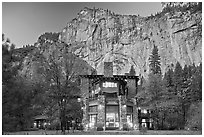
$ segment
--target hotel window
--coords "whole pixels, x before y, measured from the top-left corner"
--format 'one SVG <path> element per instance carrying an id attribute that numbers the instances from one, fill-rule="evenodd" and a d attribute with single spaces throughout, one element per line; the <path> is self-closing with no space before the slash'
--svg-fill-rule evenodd
<path id="1" fill-rule="evenodd" d="M 95 114 L 91 114 L 93 115 L 89 115 L 89 119 L 90 123 L 89 122 L 89 127 L 92 127 L 92 129 L 95 125 L 97 121 L 97 115 Z"/>
<path id="2" fill-rule="evenodd" d="M 129 115 L 128 113 L 127 118 L 127 123 L 132 123 L 132 115 Z"/>
<path id="3" fill-rule="evenodd" d="M 127 113 L 133 113 L 133 107 L 131 106 L 127 106 Z"/>
<path id="4" fill-rule="evenodd" d="M 142 119 L 142 127 L 147 127 L 147 120 L 146 119 Z"/>
<path id="5" fill-rule="evenodd" d="M 117 87 L 117 83 L 111 82 L 105 82 L 103 83 L 103 87 L 106 87 L 104 88 L 109 87 Z"/>
<path id="6" fill-rule="evenodd" d="M 117 93 L 105 93 L 105 96 L 108 98 L 117 98 Z"/>
<path id="7" fill-rule="evenodd" d="M 89 112 L 97 112 L 98 110 L 98 106 L 90 106 L 89 108 Z"/>
<path id="8" fill-rule="evenodd" d="M 92 100 L 98 99 L 97 98 L 101 91 L 100 85 L 98 84 L 94 85 L 96 84 L 92 84 L 92 88 L 91 86 L 89 93 L 89 98 Z"/>
<path id="9" fill-rule="evenodd" d="M 133 127 L 133 106 L 127 106 L 127 122 L 130 127 Z"/>
<path id="10" fill-rule="evenodd" d="M 132 114 L 128 114 L 127 117 L 127 124 L 131 127 L 133 127 L 133 115 Z"/>
<path id="11" fill-rule="evenodd" d="M 142 113 L 147 114 L 147 110 L 145 108 L 144 110 L 143 108 Z"/>

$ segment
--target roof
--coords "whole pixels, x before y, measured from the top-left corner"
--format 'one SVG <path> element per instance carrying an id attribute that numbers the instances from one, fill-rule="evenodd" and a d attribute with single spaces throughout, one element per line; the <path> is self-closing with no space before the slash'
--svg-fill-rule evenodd
<path id="1" fill-rule="evenodd" d="M 39 115 L 34 117 L 35 120 L 48 119 L 48 117 L 44 115 Z"/>
<path id="2" fill-rule="evenodd" d="M 93 79 L 97 78 L 104 79 L 135 79 L 139 80 L 139 77 L 137 76 L 123 75 L 114 75 L 111 77 L 106 77 L 103 75 L 80 75 L 80 77 L 85 78 Z"/>

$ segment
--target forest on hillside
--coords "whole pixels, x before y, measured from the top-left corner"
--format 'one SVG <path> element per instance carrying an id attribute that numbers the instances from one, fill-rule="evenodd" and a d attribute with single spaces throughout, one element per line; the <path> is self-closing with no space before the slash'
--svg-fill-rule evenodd
<path id="1" fill-rule="evenodd" d="M 150 61 L 149 67 L 150 65 L 150 72 L 149 76 L 147 80 L 142 79 L 143 83 L 139 89 L 139 93 L 137 95 L 139 106 L 144 106 L 150 109 L 153 113 L 154 124 L 156 129 L 185 129 L 198 130 L 202 130 L 202 64 L 195 66 L 196 65 L 189 66 L 185 65 L 183 69 L 178 61 L 174 69 L 169 69 L 162 77 L 160 65 L 161 67 L 160 58 L 157 47 L 155 45 L 149 59 Z"/>
<path id="2" fill-rule="evenodd" d="M 46 33 L 41 35 L 35 45 L 28 45 L 21 48 L 15 48 L 15 45 L 11 43 L 9 39 L 2 35 L 2 119 L 3 131 L 11 131 L 28 130 L 33 127 L 34 117 L 38 115 L 47 115 L 51 124 L 50 130 L 60 124 L 63 125 L 66 118 L 70 117 L 73 119 L 77 118 L 81 119 L 82 115 L 80 103 L 77 102 L 80 93 L 79 88 L 79 73 L 84 72 L 86 68 L 86 64 L 73 54 L 69 45 L 59 42 L 57 33 Z M 49 50 L 50 47 L 53 50 Z"/>

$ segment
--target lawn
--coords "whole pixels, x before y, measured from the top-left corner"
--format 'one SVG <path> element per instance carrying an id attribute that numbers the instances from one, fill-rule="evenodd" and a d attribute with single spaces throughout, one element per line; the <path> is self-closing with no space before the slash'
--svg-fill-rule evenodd
<path id="1" fill-rule="evenodd" d="M 200 131 L 196 131 L 178 130 L 171 131 L 169 130 L 164 130 L 160 131 L 156 130 L 148 130 L 147 132 L 143 133 L 142 133 L 139 131 L 86 131 L 88 132 L 82 131 L 76 131 L 74 132 L 70 131 L 66 131 L 66 135 L 144 135 L 142 134 L 147 135 L 200 135 L 203 133 Z M 48 130 L 48 131 L 43 130 L 39 130 L 37 131 L 27 131 L 13 132 L 7 133 L 5 134 L 14 135 L 62 135 L 61 131 Z"/>

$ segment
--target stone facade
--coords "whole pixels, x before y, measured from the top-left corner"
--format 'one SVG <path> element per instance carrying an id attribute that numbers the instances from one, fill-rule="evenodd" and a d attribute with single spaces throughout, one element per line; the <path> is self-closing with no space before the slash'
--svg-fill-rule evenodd
<path id="1" fill-rule="evenodd" d="M 83 120 L 82 122 L 86 130 L 91 129 L 96 129 L 96 130 L 100 128 L 100 130 L 113 129 L 118 129 L 123 130 L 126 128 L 137 130 L 139 125 L 138 121 L 137 106 L 135 99 L 136 93 L 136 85 L 138 84 L 135 84 L 138 80 L 136 76 L 119 76 L 113 75 L 113 77 L 105 77 L 101 75 L 87 75 L 82 77 L 85 77 L 90 80 L 86 80 L 86 82 L 90 82 L 86 85 L 88 86 L 89 85 L 93 87 L 88 88 L 84 88 L 84 85 L 83 87 L 84 91 L 82 91 L 83 105 Z M 130 79 L 131 83 L 129 84 L 126 83 L 126 79 Z M 109 87 L 102 87 L 104 86 L 111 86 Z M 110 87 L 112 86 L 118 86 L 116 87 Z M 100 86 L 96 86 L 96 85 L 100 85 Z M 94 88 L 98 87 L 98 89 Z"/>
<path id="2" fill-rule="evenodd" d="M 138 119 L 138 115 L 137 106 L 136 102 L 135 97 L 137 93 L 137 83 L 139 79 L 137 76 L 123 75 L 113 75 L 109 74 L 110 70 L 106 71 L 109 75 L 85 75 L 81 76 L 82 83 L 81 88 L 81 98 L 83 98 L 83 120 L 82 122 L 86 130 L 91 129 L 99 130 L 114 129 L 126 130 L 128 129 L 137 130 L 139 126 Z M 108 69 L 112 69 L 112 65 L 108 65 Z M 105 68 L 104 71 L 105 73 Z"/>
<path id="3" fill-rule="evenodd" d="M 139 129 L 139 125 L 138 114 L 136 101 L 135 100 L 135 105 L 133 107 L 133 112 L 137 112 L 133 114 L 133 128 L 134 130 L 138 130 Z"/>
<path id="4" fill-rule="evenodd" d="M 127 120 L 126 116 L 127 108 L 126 102 L 127 102 L 126 98 L 124 96 L 120 96 L 118 97 L 119 99 L 119 109 L 120 123 L 120 127 L 118 128 L 123 129 L 123 125 L 126 124 L 127 124 Z"/>
<path id="5" fill-rule="evenodd" d="M 101 127 L 105 127 L 105 96 L 101 95 L 98 97 L 98 110 L 97 123 L 99 123 L 103 126 Z"/>
<path id="6" fill-rule="evenodd" d="M 88 104 L 88 100 L 89 99 L 85 98 L 83 100 L 83 107 L 82 105 L 83 113 L 83 117 L 82 121 L 84 129 L 84 130 L 88 130 L 88 129 L 89 125 L 88 127 L 89 121 L 88 111 L 89 105 L 88 107 L 89 102 Z"/>

